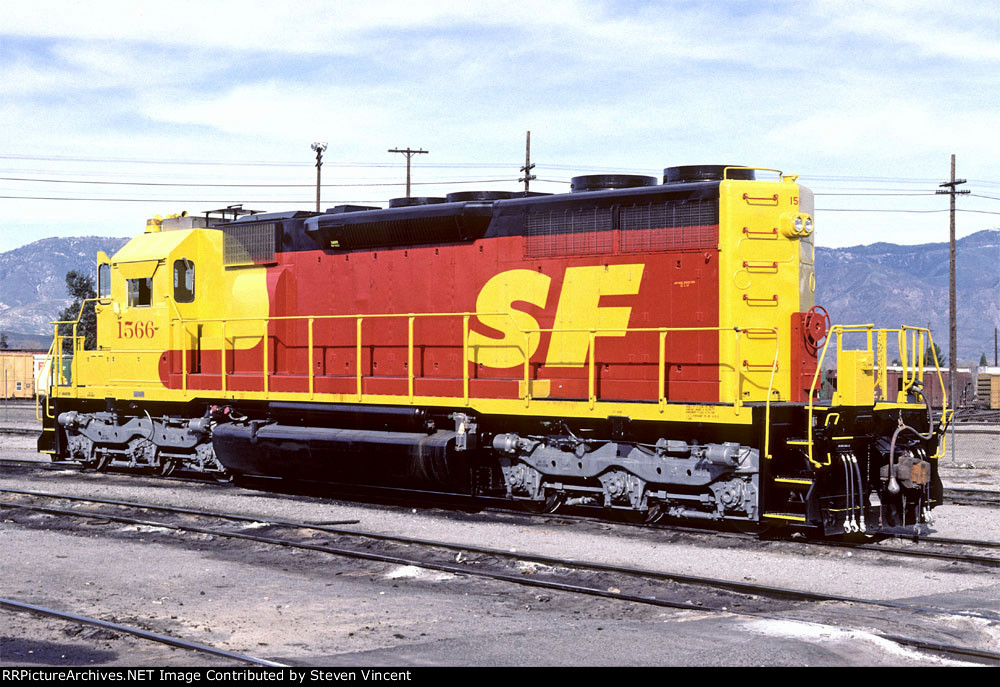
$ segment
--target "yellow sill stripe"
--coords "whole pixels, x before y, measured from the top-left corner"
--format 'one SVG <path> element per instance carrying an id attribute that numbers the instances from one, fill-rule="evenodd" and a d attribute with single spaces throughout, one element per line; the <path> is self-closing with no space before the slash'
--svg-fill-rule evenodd
<path id="1" fill-rule="evenodd" d="M 505 399 L 469 398 L 467 405 L 463 398 L 447 397 L 366 394 L 359 404 L 367 404 L 433 407 L 467 407 L 479 413 L 527 416 L 550 414 L 554 416 L 603 419 L 612 416 L 624 416 L 635 420 L 647 420 L 749 425 L 753 422 L 750 408 L 724 404 L 667 404 L 662 407 L 654 401 L 645 403 L 604 401 L 597 401 L 592 405 L 588 400 L 562 400 L 530 399 L 530 405 L 523 399 Z M 239 401 L 290 401 L 355 404 L 359 403 L 356 394 L 310 394 L 299 392 L 247 392 L 211 390 L 185 390 L 158 388 L 151 386 L 144 388 L 143 402 L 185 402 L 200 398 Z M 102 399 L 106 397 L 130 398 L 124 394 L 132 390 L 114 386 L 80 386 L 55 388 L 51 397 Z"/>
<path id="2" fill-rule="evenodd" d="M 806 522 L 805 516 L 801 516 L 788 514 L 772 513 L 765 513 L 764 516 L 766 518 L 783 520 L 799 522 Z"/>

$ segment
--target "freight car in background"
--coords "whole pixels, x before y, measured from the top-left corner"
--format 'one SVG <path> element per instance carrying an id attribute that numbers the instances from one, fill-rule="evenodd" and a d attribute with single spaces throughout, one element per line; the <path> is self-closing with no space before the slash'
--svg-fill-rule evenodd
<path id="1" fill-rule="evenodd" d="M 870 325 L 834 326 L 814 300 L 813 195 L 795 176 L 743 167 L 668 167 L 663 179 L 631 175 L 581 175 L 564 194 L 465 192 L 438 198 L 397 198 L 388 209 L 343 205 L 322 213 L 298 212 L 156 219 L 114 256 L 98 255 L 98 349 L 86 352 L 75 335 L 58 333 L 52 350 L 58 358 L 68 337 L 74 353 L 70 373 L 51 380 L 39 449 L 98 468 L 122 464 L 166 473 L 178 467 L 228 475 L 270 475 L 502 496 L 555 509 L 562 504 L 637 513 L 652 519 L 711 521 L 754 528 L 775 524 L 829 534 L 921 526 L 942 497 L 936 459 L 942 434 L 921 391 L 929 331 L 919 328 L 880 330 Z M 818 401 L 817 358 L 836 358 L 838 387 L 831 401 Z M 885 356 L 889 343 L 912 353 L 900 384 L 888 387 Z"/>
<path id="2" fill-rule="evenodd" d="M 0 354 L 0 399 L 31 399 L 35 397 L 36 393 L 37 373 L 39 353 L 44 353 L 39 351 L 24 349 L 1 349 Z"/>

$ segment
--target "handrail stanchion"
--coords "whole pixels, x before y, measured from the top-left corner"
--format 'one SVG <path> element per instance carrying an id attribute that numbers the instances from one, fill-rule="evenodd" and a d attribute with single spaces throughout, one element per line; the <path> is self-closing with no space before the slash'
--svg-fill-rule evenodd
<path id="1" fill-rule="evenodd" d="M 363 396 L 362 377 L 362 327 L 363 317 L 356 317 L 356 390 L 357 400 L 361 401 Z"/>
<path id="2" fill-rule="evenodd" d="M 469 404 L 470 397 L 469 386 L 470 388 L 469 373 L 469 352 L 468 348 L 469 328 L 470 315 L 467 313 L 463 315 L 463 355 L 462 359 L 463 379 L 463 401 L 465 405 Z"/>
<path id="3" fill-rule="evenodd" d="M 928 341 L 928 346 L 931 351 L 934 360 L 936 372 L 942 393 L 942 413 L 940 422 L 944 428 L 949 422 L 947 387 L 944 385 L 940 367 L 940 363 L 937 357 L 930 331 L 927 331 Z M 932 458 L 943 458 L 946 452 L 946 433 L 942 431 L 941 440 L 938 445 L 938 449 Z"/>
<path id="4" fill-rule="evenodd" d="M 269 356 L 268 345 L 269 323 L 266 317 L 263 321 L 264 332 L 262 341 L 263 363 L 263 389 L 265 394 L 269 393 Z"/>
<path id="5" fill-rule="evenodd" d="M 314 396 L 315 390 L 315 373 L 314 350 L 314 318 L 310 317 L 307 324 L 307 339 L 308 353 L 307 360 L 309 368 L 308 377 L 308 388 L 311 400 Z"/>
<path id="6" fill-rule="evenodd" d="M 774 378 L 778 367 L 780 340 L 777 329 L 772 329 L 775 335 L 775 354 L 772 366 L 767 396 L 765 415 L 765 436 L 764 451 L 766 460 L 772 458 L 769 448 L 770 416 L 771 400 Z"/>
<path id="7" fill-rule="evenodd" d="M 414 362 L 414 323 L 415 317 L 411 313 L 408 318 L 408 360 L 407 364 L 408 390 L 409 402 L 414 404 L 414 372 L 413 368 Z"/>
<path id="8" fill-rule="evenodd" d="M 923 372 L 925 364 L 925 359 L 926 351 L 925 346 L 924 331 L 920 329 L 917 333 L 919 338 L 918 348 L 919 362 L 917 372 L 917 380 L 923 385 Z"/>
<path id="9" fill-rule="evenodd" d="M 735 385 L 734 394 L 734 414 L 739 415 L 742 404 L 742 379 L 743 375 L 742 368 L 740 364 L 742 339 L 743 330 L 738 327 L 734 327 L 736 342 L 736 357 L 733 361 L 733 368 Z"/>
<path id="10" fill-rule="evenodd" d="M 184 320 L 180 320 L 181 330 L 181 340 L 180 345 L 181 351 L 182 373 L 182 391 L 187 392 L 187 370 L 188 366 L 187 361 L 188 339 L 188 329 Z"/>
<path id="11" fill-rule="evenodd" d="M 53 347 L 55 342 L 53 338 L 53 343 L 51 343 L 46 355 L 46 361 L 43 365 L 44 370 L 46 365 L 48 369 L 45 380 L 46 416 L 48 415 L 47 411 L 48 407 L 49 397 L 51 394 L 51 376 Z M 43 421 L 41 401 L 40 402 L 41 390 L 40 384 L 36 384 L 35 391 L 35 401 L 36 418 L 39 422 Z M 41 375 L 39 381 L 42 382 Z"/>
<path id="12" fill-rule="evenodd" d="M 72 331 L 72 359 L 70 362 L 70 388 L 77 389 L 78 377 L 76 367 L 79 359 L 78 330 L 78 322 L 73 324 Z"/>
<path id="13" fill-rule="evenodd" d="M 220 367 L 221 379 L 221 390 L 223 394 L 227 392 L 227 375 L 226 336 L 226 320 L 221 320 L 221 334 L 220 355 L 221 369 Z"/>
<path id="14" fill-rule="evenodd" d="M 588 372 L 588 393 L 590 409 L 595 408 L 596 398 L 596 331 L 592 329 L 589 333 L 590 345 Z"/>
<path id="15" fill-rule="evenodd" d="M 659 332 L 658 379 L 658 403 L 661 414 L 665 411 L 666 405 L 666 393 L 665 374 L 666 370 L 665 351 L 665 344 L 667 332 L 665 328 L 661 328 Z"/>
<path id="16" fill-rule="evenodd" d="M 53 356 L 48 359 L 48 363 L 47 384 L 48 392 L 45 411 L 46 415 L 49 419 L 55 419 L 55 417 L 52 413 L 51 409 L 52 405 L 51 400 L 51 396 L 55 389 L 55 380 L 54 371 L 55 363 L 54 358 L 56 354 L 55 350 L 52 350 Z M 53 344 L 54 348 L 57 345 L 54 338 Z"/>
<path id="17" fill-rule="evenodd" d="M 531 397 L 530 378 L 530 331 L 524 331 L 524 347 L 523 351 L 524 359 L 524 393 L 523 398 L 526 407 L 530 406 Z"/>
<path id="18" fill-rule="evenodd" d="M 839 325 L 834 325 L 831 332 L 828 335 L 818 358 L 809 393 L 808 416 L 806 424 L 807 426 L 807 458 L 810 463 L 816 467 L 823 467 L 824 464 L 820 463 L 813 458 L 813 422 L 815 403 L 816 389 L 826 352 L 835 330 L 839 332 Z"/>
<path id="19" fill-rule="evenodd" d="M 898 401 L 901 394 L 905 397 L 905 393 L 909 387 L 908 372 L 909 368 L 906 335 L 906 329 L 905 326 L 899 330 L 898 335 L 901 374 L 900 387 L 895 400 Z"/>
<path id="20" fill-rule="evenodd" d="M 68 385 L 68 381 L 66 377 L 65 366 L 65 345 L 64 336 L 60 334 L 59 359 L 59 385 L 64 386 Z"/>
<path id="21" fill-rule="evenodd" d="M 888 400 L 887 379 L 887 330 L 883 329 L 878 329 L 878 344 L 879 386 L 881 390 L 882 398 Z"/>

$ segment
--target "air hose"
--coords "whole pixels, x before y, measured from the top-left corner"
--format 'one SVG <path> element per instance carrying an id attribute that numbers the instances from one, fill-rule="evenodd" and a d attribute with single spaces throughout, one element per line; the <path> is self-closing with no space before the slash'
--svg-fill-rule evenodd
<path id="1" fill-rule="evenodd" d="M 906 425 L 903 421 L 901 411 L 898 420 L 898 425 L 891 439 L 890 446 L 889 475 L 888 491 L 893 494 L 898 494 L 900 490 L 899 484 L 896 477 L 895 462 L 895 445 L 898 435 L 904 430 L 908 430 L 916 434 L 922 439 L 929 440 L 933 437 L 935 433 L 932 427 L 933 421 L 932 411 L 929 400 L 923 392 L 921 382 L 914 382 L 914 392 L 919 395 L 924 402 L 927 409 L 928 417 L 928 426 L 929 430 L 927 434 L 922 433 L 912 427 Z"/>

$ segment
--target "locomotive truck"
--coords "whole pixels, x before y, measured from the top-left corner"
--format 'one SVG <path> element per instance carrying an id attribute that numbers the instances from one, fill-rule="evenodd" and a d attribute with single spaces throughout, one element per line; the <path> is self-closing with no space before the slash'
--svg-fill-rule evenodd
<path id="1" fill-rule="evenodd" d="M 921 392 L 929 330 L 834 324 L 815 301 L 814 195 L 791 174 L 739 166 L 703 165 L 666 168 L 663 176 L 593 175 L 574 177 L 570 193 L 457 192 L 440 197 L 394 199 L 387 208 L 343 204 L 324 211 L 158 217 L 113 256 L 97 255 L 97 347 L 85 350 L 75 322 L 56 323 L 39 449 L 99 469 L 121 466 L 167 474 L 176 469 L 203 471 L 221 478 L 261 475 L 501 497 L 551 510 L 562 505 L 628 513 L 651 520 L 698 521 L 762 530 L 774 526 L 827 535 L 923 527 L 943 495 L 937 467 L 949 410 L 941 407 L 938 422 Z M 905 374 L 888 389 L 885 360 L 891 348 L 903 359 Z M 837 372 L 832 397 L 820 397 L 831 370 Z"/>

